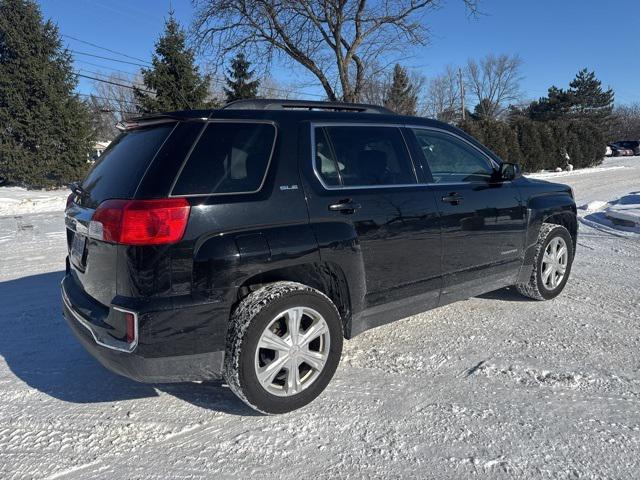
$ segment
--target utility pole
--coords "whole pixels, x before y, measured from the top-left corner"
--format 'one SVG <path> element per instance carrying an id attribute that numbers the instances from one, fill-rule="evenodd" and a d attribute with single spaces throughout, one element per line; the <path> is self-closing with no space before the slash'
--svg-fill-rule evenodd
<path id="1" fill-rule="evenodd" d="M 459 82 L 459 87 L 461 98 L 462 119 L 463 121 L 466 119 L 465 98 L 465 90 L 462 73 L 462 69 L 460 67 L 458 72 Z"/>

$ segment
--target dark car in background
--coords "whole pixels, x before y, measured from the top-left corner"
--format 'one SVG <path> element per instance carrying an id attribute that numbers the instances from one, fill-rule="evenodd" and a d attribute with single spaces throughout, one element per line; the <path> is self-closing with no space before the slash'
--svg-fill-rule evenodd
<path id="1" fill-rule="evenodd" d="M 640 155 L 640 141 L 632 141 L 629 140 L 625 141 L 620 141 L 609 144 L 612 150 L 612 156 L 629 156 Z"/>
<path id="2" fill-rule="evenodd" d="M 569 278 L 577 239 L 576 204 L 569 186 L 522 177 L 517 165 L 506 163 L 474 139 L 453 126 L 433 120 L 396 115 L 381 107 L 341 103 L 258 100 L 234 102 L 222 109 L 176 112 L 128 121 L 82 182 L 74 186 L 65 213 L 68 249 L 65 277 L 61 285 L 64 315 L 79 340 L 106 368 L 142 382 L 193 381 L 224 377 L 230 388 L 247 404 L 264 413 L 283 413 L 303 406 L 322 393 L 339 364 L 343 341 L 366 330 L 434 308 L 514 284 L 525 297 L 546 301 L 559 295 Z"/>

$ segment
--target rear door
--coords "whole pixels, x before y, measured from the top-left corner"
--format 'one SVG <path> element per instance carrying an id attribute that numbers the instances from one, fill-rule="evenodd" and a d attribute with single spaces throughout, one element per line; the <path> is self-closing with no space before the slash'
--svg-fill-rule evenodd
<path id="1" fill-rule="evenodd" d="M 421 154 L 422 168 L 432 174 L 432 185 L 441 217 L 443 248 L 443 261 L 442 265 L 444 280 L 441 304 L 507 285 L 516 274 L 521 263 L 525 234 L 525 209 L 522 204 L 518 190 L 511 182 L 497 179 L 495 162 L 482 151 L 461 137 L 442 130 L 425 128 L 412 128 Z"/>
<path id="2" fill-rule="evenodd" d="M 440 268 L 441 246 L 436 203 L 428 186 L 420 185 L 401 128 L 394 126 L 330 123 L 311 124 L 311 157 L 302 161 L 310 184 L 306 186 L 311 220 L 324 260 L 331 259 L 345 264 L 358 253 L 365 271 L 360 273 L 364 297 L 363 308 L 370 308 L 419 294 L 425 294 L 424 310 L 437 303 L 440 287 Z M 355 280 L 349 288 L 356 290 Z"/>

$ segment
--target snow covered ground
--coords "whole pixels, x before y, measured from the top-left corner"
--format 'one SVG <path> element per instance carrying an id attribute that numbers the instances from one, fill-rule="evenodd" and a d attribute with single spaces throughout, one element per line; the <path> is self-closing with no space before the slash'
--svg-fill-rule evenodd
<path id="1" fill-rule="evenodd" d="M 20 215 L 32 213 L 53 212 L 64 210 L 66 200 L 70 192 L 68 189 L 62 190 L 29 190 L 19 187 L 0 187 L 0 216 L 15 215 Z"/>
<path id="2" fill-rule="evenodd" d="M 55 213 L 28 213 L 28 208 L 0 218 L 0 475 L 1 479 L 34 478 L 96 479 L 131 478 L 157 479 L 174 478 L 354 478 L 640 478 L 640 235 L 608 223 L 597 215 L 605 205 L 624 202 L 640 192 L 640 158 L 608 159 L 600 170 L 562 174 L 559 180 L 574 187 L 581 219 L 577 256 L 568 286 L 560 297 L 550 302 L 526 301 L 508 289 L 431 311 L 366 333 L 346 343 L 342 363 L 326 392 L 308 407 L 288 415 L 269 417 L 253 414 L 223 384 L 142 385 L 109 373 L 82 350 L 61 319 L 58 283 L 62 275 L 65 247 L 61 210 L 65 193 Z M 0 197 L 11 196 L 6 189 L 0 189 Z"/>

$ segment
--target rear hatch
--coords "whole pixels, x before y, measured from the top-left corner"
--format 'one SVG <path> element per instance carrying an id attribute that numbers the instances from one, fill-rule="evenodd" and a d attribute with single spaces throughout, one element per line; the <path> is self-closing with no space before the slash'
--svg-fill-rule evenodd
<path id="1" fill-rule="evenodd" d="M 145 127 L 125 131 L 117 137 L 97 160 L 84 180 L 75 187 L 65 212 L 70 268 L 70 272 L 74 282 L 88 294 L 103 305 L 109 306 L 117 294 L 118 256 L 120 246 L 112 242 L 100 240 L 100 235 L 93 235 L 91 229 L 96 227 L 90 222 L 98 206 L 107 200 L 116 199 L 133 199 L 144 176 L 154 159 L 177 125 L 176 121 L 165 121 Z"/>

